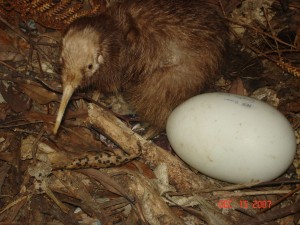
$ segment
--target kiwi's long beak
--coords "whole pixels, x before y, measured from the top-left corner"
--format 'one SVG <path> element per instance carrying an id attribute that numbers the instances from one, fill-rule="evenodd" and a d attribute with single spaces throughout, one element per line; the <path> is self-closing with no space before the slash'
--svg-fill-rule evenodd
<path id="1" fill-rule="evenodd" d="M 63 93 L 60 105 L 57 116 L 55 125 L 53 129 L 53 133 L 56 134 L 61 123 L 62 118 L 64 114 L 66 107 L 75 89 L 72 85 L 66 85 L 63 91 Z"/>

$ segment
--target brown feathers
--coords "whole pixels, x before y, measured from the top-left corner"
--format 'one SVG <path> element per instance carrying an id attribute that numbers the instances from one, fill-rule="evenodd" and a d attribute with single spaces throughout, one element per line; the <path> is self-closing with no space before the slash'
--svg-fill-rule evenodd
<path id="1" fill-rule="evenodd" d="M 62 53 L 63 71 L 62 78 L 64 87 L 69 86 L 74 89 L 88 85 L 93 84 L 101 91 L 108 92 L 122 91 L 126 99 L 136 110 L 143 120 L 150 123 L 157 131 L 165 128 L 167 118 L 172 110 L 183 101 L 201 92 L 206 83 L 212 80 L 219 74 L 222 67 L 228 36 L 227 29 L 215 9 L 204 0 L 192 1 L 179 0 L 175 1 L 159 0 L 128 0 L 124 3 L 114 6 L 98 16 L 80 18 L 70 25 L 63 39 Z"/>

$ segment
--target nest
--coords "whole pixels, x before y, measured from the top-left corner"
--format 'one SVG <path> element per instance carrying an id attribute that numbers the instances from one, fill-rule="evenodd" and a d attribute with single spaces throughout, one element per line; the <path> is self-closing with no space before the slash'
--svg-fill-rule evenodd
<path id="1" fill-rule="evenodd" d="M 1 224 L 194 224 L 227 225 L 232 224 L 299 224 L 300 201 L 298 197 L 300 168 L 299 162 L 300 122 L 300 4 L 297 0 L 286 1 L 272 0 L 259 1 L 251 0 L 215 1 L 223 12 L 224 18 L 230 25 L 232 41 L 229 70 L 212 86 L 213 90 L 227 92 L 254 97 L 269 103 L 282 112 L 289 120 L 294 128 L 298 143 L 298 151 L 292 166 L 279 178 L 271 182 L 234 185 L 216 180 L 196 172 L 179 159 L 172 150 L 164 132 L 150 142 L 141 136 L 143 129 L 131 129 L 138 127 L 135 118 L 119 115 L 128 113 L 127 106 L 117 98 L 105 96 L 91 90 L 88 94 L 79 92 L 73 98 L 61 130 L 57 136 L 52 135 L 53 124 L 61 96 L 60 71 L 58 59 L 61 30 L 78 17 L 101 12 L 114 3 L 101 1 L 41 0 L 23 1 L 1 1 L 0 6 L 0 140 L 0 177 L 1 205 L 0 218 Z M 108 106 L 115 111 L 107 110 Z"/>

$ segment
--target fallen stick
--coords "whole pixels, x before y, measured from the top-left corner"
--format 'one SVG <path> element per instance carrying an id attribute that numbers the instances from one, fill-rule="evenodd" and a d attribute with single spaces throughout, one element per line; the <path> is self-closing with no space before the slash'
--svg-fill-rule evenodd
<path id="1" fill-rule="evenodd" d="M 128 127 L 120 120 L 112 114 L 94 104 L 90 103 L 88 106 L 88 115 L 87 122 L 94 126 L 102 132 L 115 143 L 120 146 L 123 150 L 129 154 L 140 154 L 141 158 L 148 164 L 153 168 L 165 162 L 168 166 L 168 174 L 170 179 L 177 189 L 181 191 L 187 191 L 203 189 L 206 186 L 199 176 L 193 172 L 178 158 L 172 155 L 165 150 L 159 147 L 150 141 L 144 139 L 144 138 L 133 131 Z"/>

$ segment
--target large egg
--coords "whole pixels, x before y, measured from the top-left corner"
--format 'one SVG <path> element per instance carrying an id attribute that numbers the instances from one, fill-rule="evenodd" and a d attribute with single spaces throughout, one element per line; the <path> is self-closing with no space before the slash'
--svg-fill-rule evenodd
<path id="1" fill-rule="evenodd" d="M 292 164 L 296 149 L 296 142 L 294 132 L 288 120 L 277 110 L 271 106 L 261 101 L 247 97 L 224 93 L 209 93 L 193 97 L 177 107 L 171 114 L 168 120 L 166 129 L 168 138 L 173 148 L 182 160 L 202 173 L 217 179 L 233 183 L 240 183 L 256 181 L 269 181 L 281 175 Z"/>

